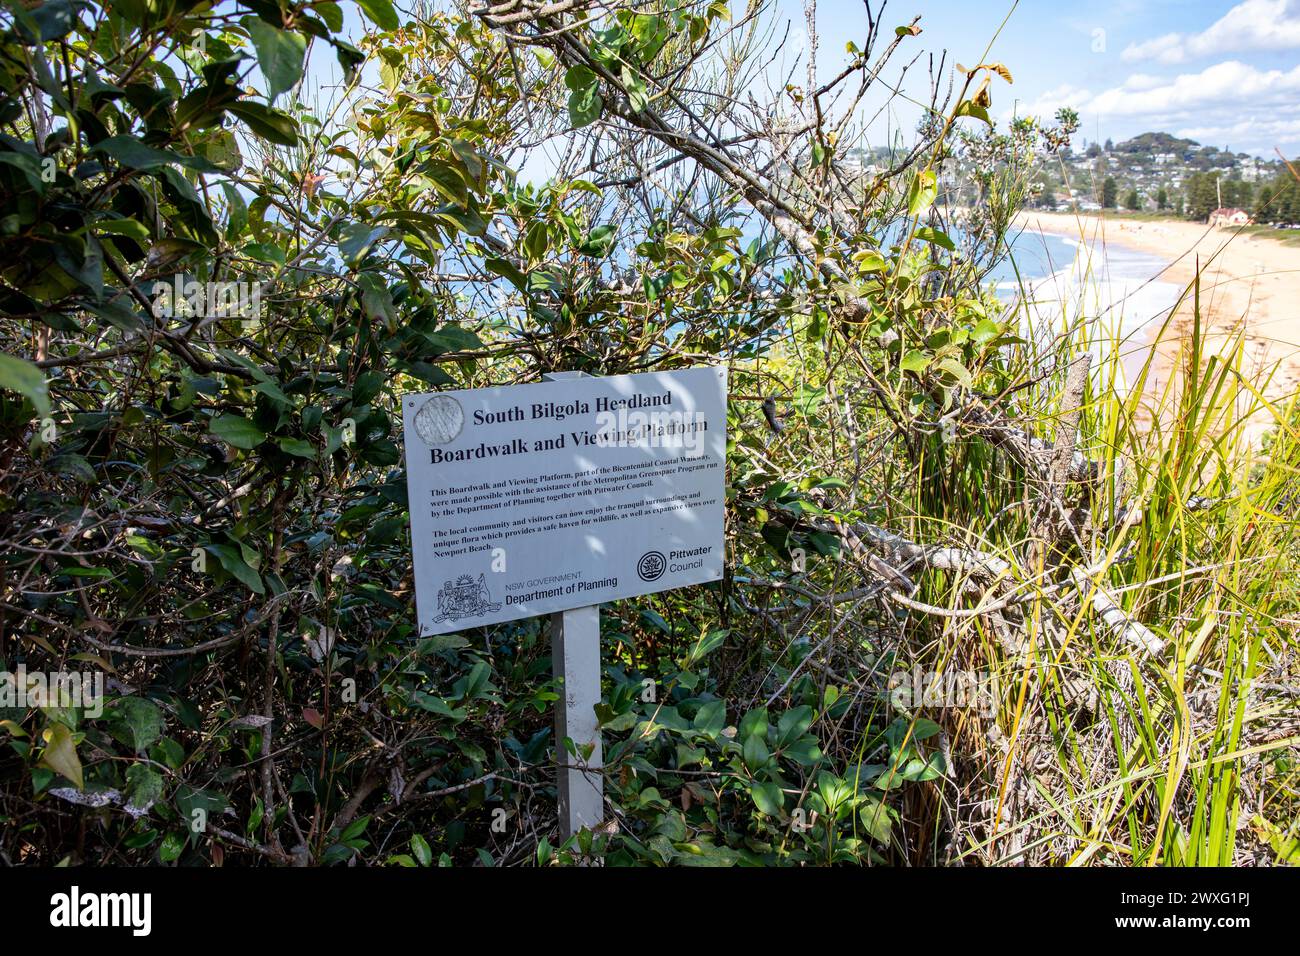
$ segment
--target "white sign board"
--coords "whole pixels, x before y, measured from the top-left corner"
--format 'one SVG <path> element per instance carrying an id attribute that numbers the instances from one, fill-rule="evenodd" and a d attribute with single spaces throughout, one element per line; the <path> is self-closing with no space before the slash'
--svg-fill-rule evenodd
<path id="1" fill-rule="evenodd" d="M 723 511 L 726 434 L 726 370 L 698 368 L 631 375 L 576 378 L 517 386 L 404 395 L 403 416 L 416 591 L 421 635 L 430 635 L 550 613 L 720 579 L 723 572 Z"/>

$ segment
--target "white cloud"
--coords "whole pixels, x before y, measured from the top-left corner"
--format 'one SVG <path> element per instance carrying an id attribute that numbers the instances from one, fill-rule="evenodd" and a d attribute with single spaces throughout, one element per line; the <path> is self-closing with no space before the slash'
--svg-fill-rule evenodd
<path id="1" fill-rule="evenodd" d="M 1237 52 L 1293 49 L 1300 48 L 1300 0 L 1244 0 L 1203 32 L 1191 34 L 1170 33 L 1141 43 L 1132 44 L 1123 51 L 1122 59 L 1127 62 L 1151 60 L 1167 65 L 1184 63 L 1188 60 Z"/>
<path id="2" fill-rule="evenodd" d="M 1300 65 L 1289 71 L 1261 70 L 1238 61 L 1227 61 L 1209 67 L 1198 73 L 1183 74 L 1155 86 L 1131 87 L 1127 84 L 1101 92 L 1087 104 L 1087 109 L 1104 116 L 1171 115 L 1199 112 L 1216 105 L 1235 104 L 1247 109 L 1289 101 L 1300 89 Z"/>
<path id="3" fill-rule="evenodd" d="M 1131 75 L 1125 80 L 1124 85 L 1126 89 L 1137 91 L 1155 89 L 1168 81 L 1163 78 L 1147 74 L 1136 73 Z"/>
<path id="4" fill-rule="evenodd" d="M 1300 91 L 1300 65 L 1289 71 L 1261 70 L 1239 61 L 1225 61 L 1198 72 L 1181 74 L 1170 80 L 1135 73 L 1119 85 L 1095 93 L 1085 88 L 1064 85 L 1048 91 L 1033 101 L 1019 104 L 1015 112 L 1021 115 L 1049 116 L 1059 107 L 1066 106 L 1098 115 L 1102 118 L 1129 117 L 1177 118 L 1193 116 L 1214 108 L 1231 107 L 1243 115 L 1258 111 L 1262 115 L 1290 105 Z"/>
<path id="5" fill-rule="evenodd" d="M 1033 101 L 1017 104 L 1016 114 L 1050 118 L 1059 107 L 1071 107 L 1081 112 L 1084 130 L 1094 129 L 1098 124 L 1106 128 L 1124 128 L 1134 133 L 1149 130 L 1179 130 L 1178 135 L 1221 146 L 1231 144 L 1234 149 L 1271 153 L 1274 146 L 1284 147 L 1300 142 L 1300 131 L 1294 121 L 1300 109 L 1300 65 L 1290 70 L 1262 70 L 1238 61 L 1230 60 L 1164 80 L 1137 73 L 1116 86 L 1097 91 L 1066 85 L 1048 91 Z"/>
<path id="6" fill-rule="evenodd" d="M 1235 145 L 1242 142 L 1263 140 L 1279 143 L 1300 142 L 1300 119 L 1277 119 L 1268 121 L 1246 120 L 1220 125 L 1195 126 L 1177 129 L 1173 135 L 1202 142 Z"/>
<path id="7" fill-rule="evenodd" d="M 1080 109 L 1093 99 L 1093 94 L 1085 88 L 1065 84 L 1046 91 L 1033 100 L 1017 102 L 1014 108 L 1006 110 L 1001 117 L 1005 122 L 1016 116 L 1026 116 L 1050 119 L 1059 108 L 1066 107 Z"/>
<path id="8" fill-rule="evenodd" d="M 1134 62 L 1154 59 L 1163 63 L 1172 63 L 1181 62 L 1183 58 L 1183 35 L 1176 33 L 1171 33 L 1137 44 L 1130 44 L 1121 55 L 1124 62 Z"/>

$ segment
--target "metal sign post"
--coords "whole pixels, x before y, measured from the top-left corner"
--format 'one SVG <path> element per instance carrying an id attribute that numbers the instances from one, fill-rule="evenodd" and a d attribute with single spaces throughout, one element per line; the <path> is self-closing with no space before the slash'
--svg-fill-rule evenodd
<path id="1" fill-rule="evenodd" d="M 550 627 L 554 676 L 562 683 L 562 697 L 555 709 L 558 811 L 561 840 L 567 840 L 585 827 L 593 829 L 603 821 L 603 757 L 598 722 L 594 708 L 601 700 L 600 631 L 599 606 L 586 606 L 552 614 Z M 557 381 L 585 377 L 582 371 L 544 374 L 544 380 Z M 563 744 L 566 738 L 572 740 L 577 754 L 570 754 Z M 591 755 L 583 757 L 589 746 Z"/>

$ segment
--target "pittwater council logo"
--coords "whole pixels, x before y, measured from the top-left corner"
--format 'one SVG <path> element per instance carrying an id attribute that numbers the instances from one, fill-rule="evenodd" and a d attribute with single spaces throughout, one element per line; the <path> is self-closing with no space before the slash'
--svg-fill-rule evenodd
<path id="1" fill-rule="evenodd" d="M 439 615 L 433 620 L 440 624 L 448 620 L 456 621 L 470 617 L 475 617 L 499 610 L 502 606 L 499 602 L 493 603 L 484 575 L 481 573 L 476 583 L 470 575 L 462 575 L 454 581 L 450 580 L 445 581 L 437 596 Z"/>
<path id="2" fill-rule="evenodd" d="M 448 395 L 436 395 L 425 401 L 414 417 L 415 431 L 427 445 L 443 445 L 455 439 L 463 430 L 465 419 L 463 408 L 457 399 Z"/>
<path id="3" fill-rule="evenodd" d="M 643 581 L 652 582 L 660 578 L 666 569 L 667 562 L 665 556 L 660 552 L 652 550 L 647 552 L 640 557 L 636 566 L 638 575 Z"/>

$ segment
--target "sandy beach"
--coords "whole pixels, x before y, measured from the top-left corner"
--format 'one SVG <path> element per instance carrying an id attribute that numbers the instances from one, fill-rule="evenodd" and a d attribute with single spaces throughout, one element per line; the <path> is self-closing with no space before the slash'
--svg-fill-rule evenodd
<path id="1" fill-rule="evenodd" d="M 1147 221 L 1026 211 L 1020 215 L 1016 226 L 1031 234 L 1036 232 L 1064 236 L 1104 252 L 1109 245 L 1153 255 L 1168 264 L 1160 274 L 1144 277 L 1173 284 L 1182 298 L 1165 333 L 1155 343 L 1157 354 L 1154 371 L 1159 383 L 1167 383 L 1178 366 L 1183 340 L 1191 337 L 1194 305 L 1193 284 L 1200 269 L 1200 307 L 1206 350 L 1227 354 L 1242 340 L 1244 370 L 1274 403 L 1294 393 L 1300 383 L 1300 249 L 1222 228 L 1175 220 Z M 1145 336 L 1149 348 L 1160 322 Z"/>

